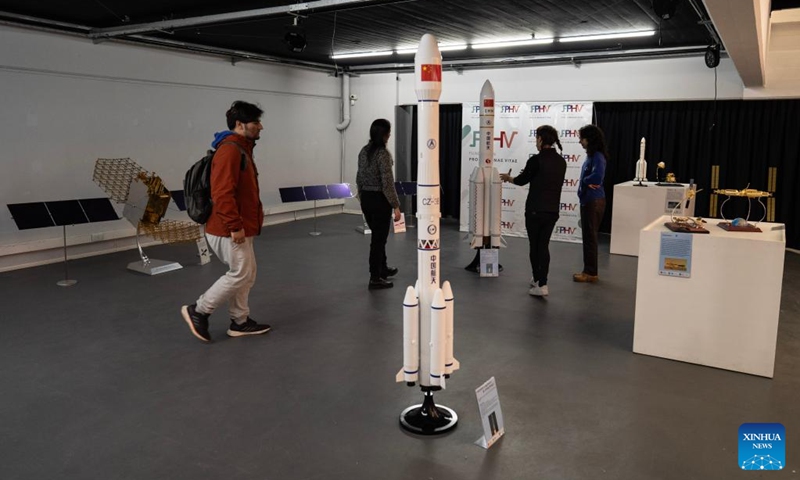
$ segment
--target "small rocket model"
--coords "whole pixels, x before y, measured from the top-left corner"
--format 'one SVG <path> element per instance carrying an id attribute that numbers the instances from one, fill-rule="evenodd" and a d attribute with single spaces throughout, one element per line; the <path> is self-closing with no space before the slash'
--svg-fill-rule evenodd
<path id="1" fill-rule="evenodd" d="M 647 163 L 645 159 L 645 153 L 646 141 L 643 136 L 640 143 L 640 155 L 639 159 L 636 163 L 636 175 L 634 181 L 642 182 L 647 181 L 646 174 L 647 167 Z"/>
<path id="2" fill-rule="evenodd" d="M 471 248 L 499 248 L 501 244 L 502 181 L 497 170 L 493 165 L 494 127 L 494 91 L 491 84 L 487 79 L 482 88 L 480 94 L 480 163 L 473 171 L 470 177 L 469 206 L 470 210 L 469 239 Z"/>
<path id="3" fill-rule="evenodd" d="M 432 392 L 445 388 L 445 378 L 459 368 L 459 363 L 453 356 L 453 294 L 449 282 L 445 281 L 440 289 L 440 230 L 439 135 L 439 103 L 442 75 L 441 55 L 435 37 L 426 33 L 421 39 L 415 58 L 415 89 L 418 101 L 418 174 L 417 207 L 418 229 L 418 278 L 415 287 L 408 286 L 403 303 L 403 367 L 396 376 L 396 381 L 412 386 L 418 381 L 425 395 L 423 404 L 409 407 L 401 414 L 400 421 L 403 427 L 415 433 L 426 434 L 440 433 L 454 427 L 458 418 L 451 409 L 433 404 Z"/>

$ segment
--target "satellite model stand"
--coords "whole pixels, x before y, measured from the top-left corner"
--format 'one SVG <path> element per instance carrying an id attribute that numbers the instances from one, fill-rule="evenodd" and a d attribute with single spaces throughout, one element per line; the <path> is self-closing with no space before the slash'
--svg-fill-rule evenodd
<path id="1" fill-rule="evenodd" d="M 312 236 L 318 236 L 323 233 L 317 230 L 317 200 L 340 199 L 345 199 L 354 197 L 350 185 L 346 183 L 339 183 L 337 184 L 330 184 L 303 186 L 287 187 L 280 187 L 279 192 L 282 202 L 286 203 L 314 201 L 313 211 L 314 225 L 313 230 L 308 234 Z"/>
<path id="2" fill-rule="evenodd" d="M 365 235 L 370 235 L 372 232 L 362 213 L 363 225 L 356 226 L 356 231 Z"/>
<path id="3" fill-rule="evenodd" d="M 124 203 L 123 216 L 136 227 L 136 239 L 141 261 L 133 262 L 128 265 L 128 269 L 149 275 L 155 275 L 182 268 L 178 262 L 151 259 L 145 254 L 140 242 L 140 232 L 168 244 L 195 242 L 203 236 L 199 225 L 192 222 L 163 219 L 169 206 L 171 195 L 159 177 L 153 173 L 149 173 L 127 157 L 122 159 L 97 159 L 93 179 L 116 203 Z"/>
<path id="4" fill-rule="evenodd" d="M 42 202 L 33 202 L 7 205 L 13 219 L 20 230 L 62 226 L 63 230 L 64 265 L 64 280 L 57 281 L 57 285 L 67 287 L 77 284 L 77 280 L 69 279 L 68 267 L 66 226 L 71 225 L 109 221 L 119 219 L 108 198 L 88 198 L 86 199 L 66 200 Z"/>
<path id="5" fill-rule="evenodd" d="M 75 285 L 77 282 L 77 280 L 69 278 L 68 268 L 67 249 L 66 229 L 66 225 L 63 226 L 64 252 L 64 280 L 61 280 L 56 283 L 58 286 L 67 287 Z"/>
<path id="6" fill-rule="evenodd" d="M 315 186 L 306 186 L 302 188 L 305 194 L 306 200 L 313 200 L 313 230 L 308 234 L 312 236 L 318 236 L 323 233 L 317 229 L 317 201 L 331 198 L 326 185 L 319 185 Z"/>

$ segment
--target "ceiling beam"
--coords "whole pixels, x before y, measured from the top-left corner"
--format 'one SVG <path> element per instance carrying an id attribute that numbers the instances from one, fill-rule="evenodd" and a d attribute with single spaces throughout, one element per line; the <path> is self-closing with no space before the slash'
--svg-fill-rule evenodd
<path id="1" fill-rule="evenodd" d="M 747 87 L 759 87 L 765 85 L 765 56 L 768 33 L 768 28 L 764 28 L 764 22 L 769 20 L 769 0 L 704 0 L 704 4 L 715 27 L 720 36 L 726 51 L 732 60 L 743 83 Z M 765 3 L 767 8 L 765 12 Z"/>
<path id="2" fill-rule="evenodd" d="M 94 29 L 89 34 L 90 38 L 110 38 L 159 31 L 168 31 L 176 29 L 205 25 L 251 20 L 259 18 L 297 13 L 318 9 L 333 9 L 362 6 L 375 3 L 393 3 L 386 0 L 318 0 L 309 2 L 297 3 L 288 5 L 202 16 L 115 27 Z"/>

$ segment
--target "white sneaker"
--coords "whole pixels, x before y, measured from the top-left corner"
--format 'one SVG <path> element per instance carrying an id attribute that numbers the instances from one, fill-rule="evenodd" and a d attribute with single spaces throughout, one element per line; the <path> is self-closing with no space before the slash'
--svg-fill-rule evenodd
<path id="1" fill-rule="evenodd" d="M 529 294 L 532 296 L 548 296 L 549 294 L 549 290 L 547 285 L 540 287 L 537 284 L 529 290 Z"/>
<path id="2" fill-rule="evenodd" d="M 531 277 L 530 284 L 531 287 L 537 287 L 538 285 L 538 281 L 534 281 L 534 279 L 535 278 Z"/>

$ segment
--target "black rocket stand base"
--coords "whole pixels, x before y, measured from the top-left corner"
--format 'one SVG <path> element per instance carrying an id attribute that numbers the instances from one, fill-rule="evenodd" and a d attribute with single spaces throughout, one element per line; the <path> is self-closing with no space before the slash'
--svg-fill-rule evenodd
<path id="1" fill-rule="evenodd" d="M 424 400 L 422 404 L 412 406 L 405 409 L 400 416 L 400 423 L 401 427 L 410 432 L 420 435 L 435 435 L 444 433 L 455 428 L 458 421 L 458 416 L 455 411 L 445 406 L 437 405 L 434 403 L 432 391 L 424 391 Z"/>

